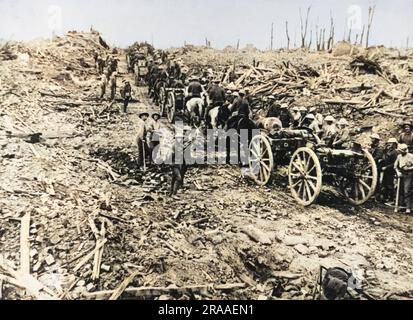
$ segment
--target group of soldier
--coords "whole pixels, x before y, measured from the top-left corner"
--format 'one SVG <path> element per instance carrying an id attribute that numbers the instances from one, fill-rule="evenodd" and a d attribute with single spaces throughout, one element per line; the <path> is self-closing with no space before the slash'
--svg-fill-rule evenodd
<path id="1" fill-rule="evenodd" d="M 376 199 L 380 201 L 392 203 L 395 200 L 396 210 L 403 205 L 406 213 L 410 215 L 413 203 L 413 154 L 409 152 L 413 151 L 413 122 L 407 121 L 402 124 L 402 132 L 397 139 L 393 137 L 389 138 L 382 147 L 381 143 L 382 139 L 378 134 L 371 134 L 371 140 L 370 151 L 376 162 L 380 175 L 377 195 Z"/>
<path id="2" fill-rule="evenodd" d="M 96 52 L 94 54 L 95 67 L 101 77 L 100 88 L 100 94 L 99 98 L 103 100 L 106 94 L 107 89 L 109 88 L 109 97 L 110 101 L 114 101 L 116 97 L 117 87 L 118 65 L 119 60 L 113 55 L 109 54 L 105 58 L 101 55 Z M 124 81 L 123 86 L 120 91 L 122 97 L 124 102 L 124 106 L 123 110 L 126 114 L 127 110 L 127 107 L 132 97 L 132 88 L 129 81 Z"/>
<path id="3" fill-rule="evenodd" d="M 191 98 L 205 98 L 209 101 L 202 117 L 207 123 L 209 111 L 218 106 L 225 112 L 221 112 L 222 128 L 232 128 L 234 124 L 242 118 L 251 119 L 254 113 L 252 108 L 257 107 L 266 110 L 265 118 L 279 118 L 282 128 L 309 128 L 329 147 L 337 149 L 346 149 L 350 147 L 352 133 L 348 120 L 344 118 L 336 119 L 331 115 L 325 115 L 321 107 L 314 107 L 308 108 L 278 104 L 275 97 L 271 95 L 262 99 L 261 104 L 254 104 L 248 89 L 236 90 L 225 89 L 220 80 L 214 77 L 209 72 L 203 72 L 201 76 L 188 76 L 189 69 L 182 65 L 182 60 L 173 58 L 169 60 L 167 55 L 159 53 L 148 59 L 148 73 L 146 80 L 155 103 L 159 103 L 159 83 L 164 82 L 166 86 L 185 89 L 185 105 Z M 379 174 L 376 199 L 384 203 L 395 203 L 396 207 L 404 207 L 407 214 L 412 212 L 413 154 L 408 152 L 413 150 L 413 122 L 404 122 L 403 131 L 398 138 L 389 138 L 382 146 L 382 140 L 378 134 L 371 134 L 371 140 L 370 151 L 376 162 Z M 157 119 L 161 116 L 156 114 Z"/>

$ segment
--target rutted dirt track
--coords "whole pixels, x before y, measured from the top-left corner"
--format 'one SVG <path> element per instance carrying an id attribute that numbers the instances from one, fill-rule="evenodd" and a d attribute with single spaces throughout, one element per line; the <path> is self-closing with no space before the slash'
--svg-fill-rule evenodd
<path id="1" fill-rule="evenodd" d="M 413 285 L 412 218 L 401 214 L 394 214 L 372 202 L 360 208 L 352 208 L 338 196 L 326 190 L 315 205 L 304 209 L 296 204 L 287 190 L 285 178 L 277 175 L 269 187 L 260 188 L 242 177 L 238 166 L 202 166 L 189 168 L 184 188 L 175 200 L 167 197 L 170 175 L 164 167 L 151 167 L 145 174 L 135 166 L 134 132 L 138 110 L 157 111 L 147 98 L 146 88 L 133 88 L 137 102 L 132 103 L 127 116 L 120 112 L 121 102 L 111 105 L 94 101 L 98 91 L 98 80 L 93 68 L 85 75 L 66 68 L 76 62 L 75 56 L 65 57 L 65 51 L 86 52 L 82 40 L 87 44 L 90 35 L 75 35 L 60 46 L 61 51 L 55 52 L 56 43 L 47 43 L 27 61 L 23 58 L 0 62 L 1 100 L 1 153 L 2 159 L 0 187 L 0 252 L 3 264 L 18 270 L 20 261 L 20 242 L 21 224 L 17 219 L 30 212 L 30 273 L 62 298 L 95 298 L 94 292 L 115 289 L 131 273 L 138 272 L 130 287 L 156 287 L 202 285 L 212 285 L 217 290 L 195 290 L 191 298 L 291 299 L 310 299 L 320 266 L 340 266 L 352 270 L 360 278 L 366 291 L 378 298 L 407 296 Z M 105 225 L 105 239 L 100 276 L 92 281 L 93 257 L 77 268 L 83 257 L 95 248 L 96 240 L 90 220 L 100 229 Z M 7 299 L 28 298 L 36 296 L 5 280 L 1 294 Z M 17 137 L 6 137 L 6 130 L 18 131 L 23 132 L 42 132 L 46 139 L 35 145 Z M 51 65 L 41 56 L 48 51 L 61 56 Z M 119 85 L 127 77 L 124 56 L 120 54 L 121 61 Z M 242 283 L 244 287 L 221 291 L 219 285 Z M 94 65 L 89 54 L 84 56 L 86 64 Z M 72 77 L 62 79 L 57 76 L 72 72 Z M 54 97 L 38 94 L 45 91 L 53 93 Z M 102 293 L 96 297 L 108 298 L 111 293 Z M 187 298 L 178 295 L 173 298 Z"/>

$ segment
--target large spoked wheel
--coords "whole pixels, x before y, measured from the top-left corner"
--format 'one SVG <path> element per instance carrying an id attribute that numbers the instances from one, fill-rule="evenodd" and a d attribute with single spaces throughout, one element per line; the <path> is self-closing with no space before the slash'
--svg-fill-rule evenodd
<path id="1" fill-rule="evenodd" d="M 258 185 L 263 186 L 269 182 L 274 165 L 273 161 L 274 161 L 270 142 L 266 135 L 262 134 L 253 137 L 250 143 L 249 152 L 249 165 L 250 171 L 254 180 Z"/>
<path id="2" fill-rule="evenodd" d="M 349 202 L 355 205 L 362 205 L 371 198 L 375 192 L 377 186 L 378 178 L 378 172 L 376 163 L 372 155 L 367 150 L 363 150 L 364 157 L 356 160 L 355 164 L 351 169 L 351 177 L 344 180 L 341 185 L 342 192 Z"/>
<path id="3" fill-rule="evenodd" d="M 169 92 L 166 104 L 166 109 L 168 121 L 172 124 L 175 118 L 176 106 L 175 96 L 173 92 Z"/>
<path id="4" fill-rule="evenodd" d="M 288 176 L 289 174 L 289 186 L 293 197 L 298 203 L 304 206 L 309 206 L 316 200 L 320 193 L 322 185 L 322 171 L 318 157 L 312 149 L 305 147 L 303 147 L 296 150 L 292 157 L 290 162 Z"/>

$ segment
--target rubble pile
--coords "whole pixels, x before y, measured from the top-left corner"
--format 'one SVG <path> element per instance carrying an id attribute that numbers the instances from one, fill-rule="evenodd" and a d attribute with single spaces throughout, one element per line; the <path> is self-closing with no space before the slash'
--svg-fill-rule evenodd
<path id="1" fill-rule="evenodd" d="M 274 95 L 278 103 L 286 103 L 290 106 L 320 106 L 328 112 L 334 115 L 338 114 L 357 121 L 355 124 L 363 126 L 367 122 L 377 118 L 384 118 L 391 122 L 397 122 L 409 119 L 413 116 L 412 76 L 411 67 L 413 63 L 413 56 L 411 50 L 403 53 L 395 49 L 387 49 L 382 47 L 364 48 L 348 45 L 348 51 L 342 50 L 346 43 L 338 43 L 331 53 L 325 52 L 310 52 L 300 49 L 289 51 L 281 50 L 273 52 L 263 52 L 256 50 L 241 50 L 221 51 L 210 48 L 196 47 L 181 53 L 181 59 L 189 66 L 197 65 L 206 68 L 214 66 L 215 77 L 222 79 L 225 87 L 232 90 L 248 89 L 253 99 L 253 105 L 259 108 L 264 97 Z M 382 131 L 385 135 L 389 128 L 384 126 Z M 230 79 L 232 71 L 235 75 L 235 80 Z"/>

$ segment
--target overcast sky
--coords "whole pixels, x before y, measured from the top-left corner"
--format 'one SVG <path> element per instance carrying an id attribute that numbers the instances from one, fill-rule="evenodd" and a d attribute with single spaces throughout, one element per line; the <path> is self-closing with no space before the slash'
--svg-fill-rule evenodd
<path id="1" fill-rule="evenodd" d="M 361 33 L 362 25 L 368 21 L 368 4 L 377 4 L 370 39 L 371 44 L 382 44 L 389 46 L 405 47 L 407 36 L 413 42 L 413 0 L 339 0 L 168 0 L 82 0 L 0 0 L 0 39 L 10 40 L 29 40 L 41 37 L 50 37 L 53 33 L 61 34 L 69 30 L 89 30 L 91 26 L 102 33 L 104 37 L 109 43 L 124 47 L 136 41 L 146 40 L 161 48 L 183 45 L 185 41 L 192 44 L 205 44 L 205 36 L 210 40 L 212 46 L 220 48 L 235 44 L 239 38 L 241 46 L 250 43 L 261 49 L 267 49 L 270 45 L 271 22 L 275 27 L 274 47 L 286 46 L 285 21 L 288 19 L 292 46 L 295 38 L 298 46 L 300 37 L 299 8 L 305 13 L 307 7 L 311 5 L 309 29 L 313 29 L 315 39 L 315 25 L 328 27 L 331 10 L 336 26 L 336 40 L 342 40 L 346 28 L 352 24 L 354 39 L 357 33 Z"/>

